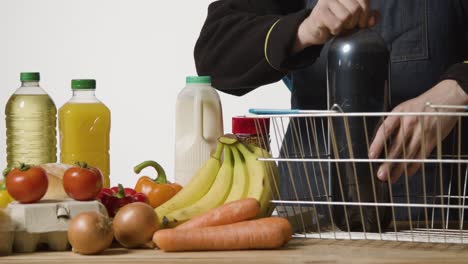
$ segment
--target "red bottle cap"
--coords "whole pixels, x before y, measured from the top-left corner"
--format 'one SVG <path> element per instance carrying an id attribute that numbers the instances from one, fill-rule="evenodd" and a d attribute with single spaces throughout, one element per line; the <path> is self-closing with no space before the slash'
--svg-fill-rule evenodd
<path id="1" fill-rule="evenodd" d="M 270 119 L 268 118 L 259 118 L 237 117 L 233 117 L 232 120 L 232 133 L 234 134 L 253 135 L 262 135 L 269 134 L 270 130 Z"/>

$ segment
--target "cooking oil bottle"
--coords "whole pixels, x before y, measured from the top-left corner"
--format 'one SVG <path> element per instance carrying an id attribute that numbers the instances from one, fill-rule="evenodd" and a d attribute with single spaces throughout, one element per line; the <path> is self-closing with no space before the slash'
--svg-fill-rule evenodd
<path id="1" fill-rule="evenodd" d="M 103 175 L 103 182 L 105 187 L 110 187 L 110 181 L 109 177 L 110 171 L 110 161 L 109 150 L 111 114 L 109 109 L 100 101 L 95 96 L 96 81 L 89 79 L 84 79 L 80 80 L 72 80 L 73 97 L 59 109 L 59 123 L 61 152 L 60 157 L 62 163 L 71 164 L 78 162 L 85 162 L 89 165 L 100 169 Z"/>
<path id="2" fill-rule="evenodd" d="M 6 117 L 7 163 L 8 169 L 17 166 L 21 163 L 34 164 L 55 163 L 57 159 L 56 152 L 56 120 L 57 110 L 53 101 L 45 91 L 39 86 L 40 74 L 36 72 L 22 72 L 20 76 L 22 84 L 10 98 L 6 106 L 5 113 Z"/>

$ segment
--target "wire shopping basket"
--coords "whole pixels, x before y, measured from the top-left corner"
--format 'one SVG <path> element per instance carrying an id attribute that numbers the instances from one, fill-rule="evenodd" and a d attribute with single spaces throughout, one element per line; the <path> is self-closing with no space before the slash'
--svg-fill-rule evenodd
<path id="1" fill-rule="evenodd" d="M 249 117 L 270 118 L 271 158 L 260 158 L 266 162 L 276 162 L 279 168 L 280 180 L 274 184 L 280 191 L 273 201 L 279 215 L 288 218 L 298 237 L 328 239 L 356 239 L 445 243 L 468 243 L 468 232 L 465 223 L 465 212 L 468 207 L 465 202 L 468 180 L 468 140 L 463 136 L 468 134 L 468 113 L 451 110 L 449 106 L 427 105 L 429 111 L 418 113 L 343 113 L 336 105 L 329 111 L 271 110 L 251 110 Z M 381 156 L 369 158 L 370 145 L 379 139 L 381 143 Z M 392 168 L 387 170 L 392 180 L 381 181 L 377 176 L 380 168 Z M 256 122 L 257 130 L 266 130 L 261 127 L 264 122 Z M 268 142 L 258 142 L 262 146 Z"/>

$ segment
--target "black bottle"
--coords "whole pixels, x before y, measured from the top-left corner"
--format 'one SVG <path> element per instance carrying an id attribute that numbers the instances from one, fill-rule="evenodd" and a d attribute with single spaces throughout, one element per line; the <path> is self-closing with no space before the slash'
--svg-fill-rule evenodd
<path id="1" fill-rule="evenodd" d="M 389 52 L 383 39 L 374 31 L 367 29 L 352 32 L 335 38 L 332 42 L 328 54 L 327 74 L 328 86 L 328 101 L 330 109 L 334 104 L 339 105 L 335 109 L 345 113 L 358 112 L 387 112 L 389 104 L 389 73 L 390 69 L 389 58 Z M 376 197 L 378 202 L 389 202 L 389 188 L 388 183 L 380 182 L 376 176 L 378 164 L 364 163 L 332 163 L 329 168 L 330 176 L 330 190 L 333 201 L 358 202 L 374 202 Z M 329 129 L 329 150 L 332 158 L 345 159 L 353 158 L 358 159 L 368 159 L 368 149 L 367 140 L 371 143 L 376 130 L 382 121 L 382 117 L 366 117 L 366 124 L 361 117 L 334 117 L 331 122 Z M 391 212 L 389 207 L 364 206 L 333 206 L 333 216 L 335 224 L 343 231 L 357 231 L 376 232 L 384 229 L 389 225 L 391 218 Z M 373 183 L 376 192 L 374 196 Z M 334 149 L 332 141 L 336 143 Z M 353 148 L 350 152 L 350 143 Z"/>

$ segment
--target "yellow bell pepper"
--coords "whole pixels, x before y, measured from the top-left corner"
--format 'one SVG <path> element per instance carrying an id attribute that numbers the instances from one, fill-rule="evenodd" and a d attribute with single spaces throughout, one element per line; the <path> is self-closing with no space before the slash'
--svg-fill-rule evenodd
<path id="1" fill-rule="evenodd" d="M 5 183 L 0 181 L 0 208 L 6 208 L 10 202 L 11 203 L 13 200 L 13 199 L 9 194 L 6 189 Z"/>

